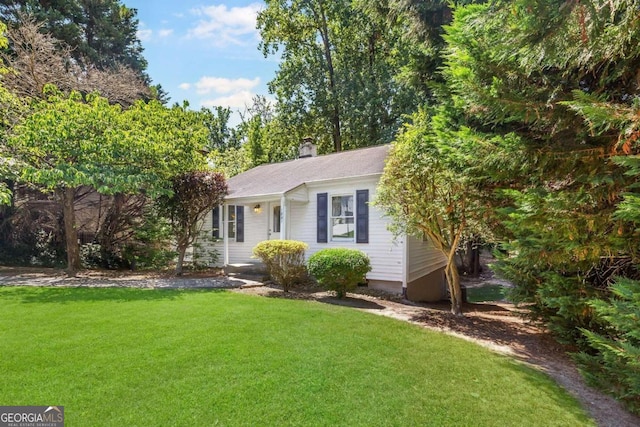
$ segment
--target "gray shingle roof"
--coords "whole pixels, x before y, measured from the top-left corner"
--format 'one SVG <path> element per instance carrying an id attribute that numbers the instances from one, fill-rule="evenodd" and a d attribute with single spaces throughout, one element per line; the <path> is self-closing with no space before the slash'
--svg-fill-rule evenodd
<path id="1" fill-rule="evenodd" d="M 229 198 L 240 198 L 273 195 L 280 195 L 305 183 L 343 178 L 358 177 L 382 173 L 390 145 L 381 145 L 372 147 L 340 152 L 321 156 L 304 158 L 278 163 L 261 165 L 228 179 Z"/>

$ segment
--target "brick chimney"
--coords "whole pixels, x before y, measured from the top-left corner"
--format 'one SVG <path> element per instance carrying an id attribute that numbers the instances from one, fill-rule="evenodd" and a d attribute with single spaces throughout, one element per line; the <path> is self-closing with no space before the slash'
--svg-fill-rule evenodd
<path id="1" fill-rule="evenodd" d="M 317 148 L 315 144 L 313 144 L 313 137 L 305 137 L 302 143 L 299 148 L 299 158 L 314 157 L 317 155 Z"/>

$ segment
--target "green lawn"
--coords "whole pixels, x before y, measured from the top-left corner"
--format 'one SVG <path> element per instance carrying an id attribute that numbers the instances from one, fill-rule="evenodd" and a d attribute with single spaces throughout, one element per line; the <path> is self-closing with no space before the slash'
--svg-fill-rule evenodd
<path id="1" fill-rule="evenodd" d="M 573 399 L 542 374 L 468 342 L 426 330 L 402 322 L 346 308 L 313 302 L 284 300 L 241 295 L 223 291 L 196 291 L 121 289 L 61 289 L 0 287 L 0 405 L 64 405 L 67 426 L 200 426 L 223 425 L 272 426 L 290 425 L 363 426 L 389 425 L 404 426 L 567 426 L 594 425 Z"/>
<path id="2" fill-rule="evenodd" d="M 504 301 L 508 300 L 508 295 L 509 289 L 499 284 L 490 284 L 480 287 L 471 287 L 467 288 L 467 301 L 472 303 L 477 302 Z"/>

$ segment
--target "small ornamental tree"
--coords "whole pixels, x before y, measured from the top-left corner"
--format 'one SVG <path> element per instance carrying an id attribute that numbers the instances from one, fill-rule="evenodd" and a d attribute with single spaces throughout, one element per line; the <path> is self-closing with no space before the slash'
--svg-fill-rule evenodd
<path id="1" fill-rule="evenodd" d="M 329 290 L 335 291 L 338 298 L 342 298 L 346 296 L 347 291 L 353 290 L 360 283 L 366 280 L 365 276 L 371 270 L 370 261 L 367 255 L 363 252 L 355 249 L 339 248 L 327 248 L 317 252 L 310 257 L 308 263 L 308 269 L 310 274 L 315 277 L 318 282 Z"/>
<path id="2" fill-rule="evenodd" d="M 450 119 L 443 113 L 435 120 L 423 109 L 412 115 L 413 123 L 407 124 L 399 133 L 387 161 L 375 202 L 392 220 L 390 227 L 395 234 L 406 234 L 426 237 L 446 260 L 445 272 L 451 301 L 451 312 L 457 316 L 462 316 L 462 294 L 459 274 L 455 261 L 456 252 L 465 237 L 474 235 L 489 236 L 489 230 L 483 219 L 478 193 L 468 170 L 469 160 L 482 152 L 482 148 L 471 135 L 467 136 L 473 145 L 465 144 L 465 139 L 449 134 L 442 125 Z"/>
<path id="3" fill-rule="evenodd" d="M 160 197 L 158 201 L 159 209 L 169 220 L 175 237 L 178 256 L 176 268 L 176 274 L 181 276 L 183 269 L 183 263 L 186 250 L 195 240 L 202 226 L 205 215 L 214 208 L 222 203 L 227 193 L 227 186 L 223 175 L 217 172 L 198 171 L 190 172 L 179 175 L 172 179 L 173 195 Z"/>
<path id="4" fill-rule="evenodd" d="M 267 269 L 268 274 L 274 281 L 282 286 L 284 291 L 288 292 L 293 284 L 302 280 L 306 274 L 305 263 L 305 252 L 308 247 L 307 243 L 291 240 L 269 240 L 258 243 L 253 249 L 254 256 L 260 259 Z"/>

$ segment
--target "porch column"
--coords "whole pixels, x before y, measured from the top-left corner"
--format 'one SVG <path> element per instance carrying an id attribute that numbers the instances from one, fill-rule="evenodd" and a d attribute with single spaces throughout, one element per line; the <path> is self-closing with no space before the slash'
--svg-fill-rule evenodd
<path id="1" fill-rule="evenodd" d="M 285 196 L 283 195 L 280 202 L 281 209 L 280 226 L 280 240 L 284 240 L 288 239 L 288 211 L 287 200 Z"/>
<path id="2" fill-rule="evenodd" d="M 224 204 L 222 207 L 222 213 L 221 217 L 222 219 L 220 229 L 223 234 L 223 261 L 225 267 L 229 264 L 229 245 L 227 227 L 227 220 L 226 216 L 228 215 L 228 205 Z"/>

